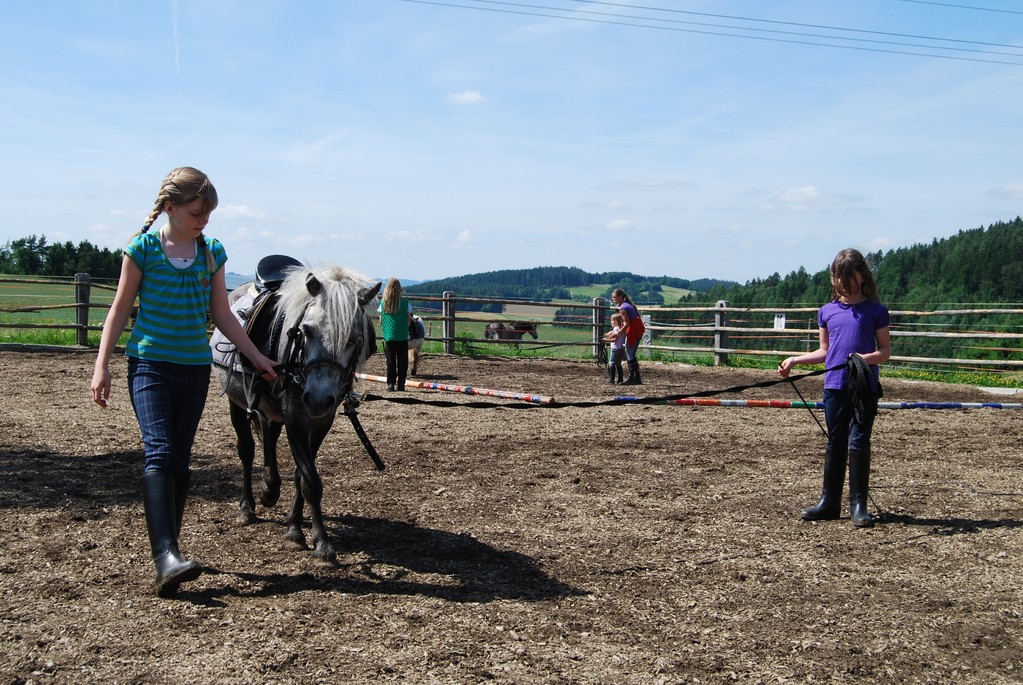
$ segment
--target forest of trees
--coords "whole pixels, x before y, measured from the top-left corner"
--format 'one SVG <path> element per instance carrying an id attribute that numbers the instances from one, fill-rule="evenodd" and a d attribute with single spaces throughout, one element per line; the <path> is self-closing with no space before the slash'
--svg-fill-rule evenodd
<path id="1" fill-rule="evenodd" d="M 920 244 L 865 255 L 873 270 L 882 300 L 891 308 L 941 308 L 947 305 L 990 303 L 1023 303 L 1023 217 L 1011 221 L 994 223 L 986 228 L 963 230 L 949 238 L 935 239 L 929 244 Z M 725 299 L 735 306 L 818 306 L 831 298 L 831 285 L 827 267 L 813 274 L 801 268 L 783 277 L 776 273 L 764 279 L 754 279 L 743 285 L 716 285 L 685 299 L 692 302 L 710 303 Z"/>
<path id="2" fill-rule="evenodd" d="M 77 273 L 89 273 L 93 279 L 115 279 L 119 277 L 122 255 L 120 250 L 112 251 L 107 248 L 98 248 L 85 239 L 76 245 L 71 242 L 48 244 L 45 236 L 31 236 L 10 241 L 0 247 L 0 274 L 60 277 L 73 276 Z"/>

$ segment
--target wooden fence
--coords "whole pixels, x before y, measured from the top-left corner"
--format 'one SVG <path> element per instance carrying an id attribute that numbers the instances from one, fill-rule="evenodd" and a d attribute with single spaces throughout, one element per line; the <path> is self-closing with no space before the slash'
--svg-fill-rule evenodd
<path id="1" fill-rule="evenodd" d="M 428 324 L 431 332 L 426 339 L 440 343 L 447 354 L 494 345 L 514 345 L 527 349 L 582 347 L 599 360 L 606 350 L 602 338 L 607 331 L 611 309 L 602 297 L 588 303 L 541 302 L 491 298 L 461 297 L 446 291 L 440 296 L 412 296 L 418 312 Z M 666 357 L 696 358 L 710 356 L 716 365 L 727 364 L 731 355 L 780 358 L 817 348 L 816 307 L 750 308 L 733 306 L 721 300 L 713 306 L 673 307 L 637 307 L 647 322 L 647 334 L 639 349 Z M 1007 307 L 891 311 L 893 349 L 910 348 L 909 340 L 940 340 L 948 345 L 949 354 L 930 356 L 893 354 L 890 363 L 1006 371 L 1023 369 L 1023 322 L 1023 309 Z M 77 274 L 73 281 L 0 278 L 0 289 L 11 283 L 68 287 L 70 302 L 58 304 L 3 306 L 0 311 L 11 314 L 74 309 L 74 323 L 0 322 L 0 328 L 59 328 L 75 330 L 77 346 L 88 346 L 88 333 L 102 330 L 102 324 L 90 324 L 90 310 L 109 308 L 107 304 L 92 302 L 93 289 L 114 290 L 113 285 L 93 284 L 88 274 Z M 487 340 L 481 332 L 487 322 L 509 321 L 509 314 L 488 314 L 478 311 L 459 311 L 459 305 L 497 305 L 518 310 L 528 305 L 533 317 L 518 316 L 515 321 L 536 323 L 539 337 L 536 341 L 527 336 L 520 340 Z M 988 328 L 978 328 L 970 321 L 986 321 Z M 433 335 L 434 322 L 440 327 L 440 335 Z M 1003 319 L 997 326 L 989 323 L 995 318 Z M 550 315 L 536 313 L 549 309 Z"/>

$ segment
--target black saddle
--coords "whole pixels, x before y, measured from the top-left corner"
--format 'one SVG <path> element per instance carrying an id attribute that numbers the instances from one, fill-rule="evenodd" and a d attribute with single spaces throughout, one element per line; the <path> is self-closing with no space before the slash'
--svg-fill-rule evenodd
<path id="1" fill-rule="evenodd" d="M 274 308 L 277 298 L 277 291 L 285 278 L 289 269 L 303 266 L 297 259 L 284 255 L 270 255 L 261 259 L 256 266 L 256 276 L 255 280 L 256 292 L 251 302 L 237 309 L 236 313 L 240 317 L 244 330 L 259 348 L 273 349 L 279 339 L 283 318 L 273 316 Z M 250 361 L 242 356 L 242 366 L 251 367 Z"/>
<path id="2" fill-rule="evenodd" d="M 256 277 L 255 281 L 256 287 L 259 291 L 269 290 L 276 291 L 284 280 L 290 268 L 302 266 L 301 262 L 289 256 L 276 254 L 263 257 L 256 266 Z"/>

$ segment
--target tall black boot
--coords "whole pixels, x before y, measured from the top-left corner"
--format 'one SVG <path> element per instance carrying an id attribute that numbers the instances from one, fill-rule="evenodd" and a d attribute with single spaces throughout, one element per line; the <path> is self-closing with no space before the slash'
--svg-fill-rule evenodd
<path id="1" fill-rule="evenodd" d="M 638 360 L 632 359 L 634 360 L 627 360 L 629 371 L 629 376 L 623 383 L 623 385 L 638 385 L 642 384 L 640 376 L 639 365 Z"/>
<path id="2" fill-rule="evenodd" d="M 623 373 L 623 369 L 620 363 L 616 366 L 617 380 L 618 384 L 624 384 Z"/>
<path id="3" fill-rule="evenodd" d="M 143 498 L 147 527 L 156 571 L 155 584 L 158 596 L 171 596 L 181 583 L 196 579 L 203 571 L 196 561 L 181 559 L 177 543 L 177 518 L 174 475 L 160 471 L 150 471 L 142 475 Z"/>
<path id="4" fill-rule="evenodd" d="M 867 508 L 867 501 L 869 489 L 870 448 L 862 450 L 853 450 L 849 452 L 849 494 L 851 519 L 854 526 L 862 528 L 874 526 L 874 520 Z"/>
<path id="5" fill-rule="evenodd" d="M 634 384 L 638 385 L 642 384 L 638 359 L 635 359 L 630 362 L 630 373 L 634 380 Z"/>
<path id="6" fill-rule="evenodd" d="M 174 477 L 174 497 L 175 519 L 175 540 L 179 537 L 182 526 L 183 518 L 189 487 L 191 475 L 189 470 L 183 474 L 179 474 Z"/>
<path id="7" fill-rule="evenodd" d="M 608 376 L 610 384 L 615 384 L 615 379 L 616 371 L 614 363 L 608 363 Z"/>
<path id="8" fill-rule="evenodd" d="M 842 492 L 846 466 L 846 453 L 836 454 L 836 450 L 826 449 L 824 465 L 822 493 L 819 502 L 814 506 L 801 511 L 801 519 L 810 521 L 819 520 L 832 520 L 840 518 L 842 499 Z"/>

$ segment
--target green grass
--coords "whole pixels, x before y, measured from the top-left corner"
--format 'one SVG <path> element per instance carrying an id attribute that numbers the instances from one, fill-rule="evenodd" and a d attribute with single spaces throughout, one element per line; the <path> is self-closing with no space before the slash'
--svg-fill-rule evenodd
<path id="1" fill-rule="evenodd" d="M 73 283 L 47 283 L 42 279 L 20 276 L 3 276 L 1 277 L 40 281 L 36 283 L 0 283 L 0 324 L 75 326 L 77 313 L 75 308 L 45 309 L 34 311 L 9 311 L 13 309 L 59 305 L 73 305 L 75 300 L 75 287 Z M 73 346 L 77 344 L 77 331 L 73 328 L 15 328 L 0 326 L 0 343 Z M 93 287 L 90 295 L 92 303 L 108 305 L 113 300 L 114 291 Z M 89 314 L 89 326 L 102 326 L 107 311 L 106 307 L 92 307 Z M 98 346 L 101 331 L 90 331 L 88 335 L 89 345 Z"/>
<path id="2" fill-rule="evenodd" d="M 585 296 L 588 301 L 597 297 L 604 297 L 607 293 L 609 288 L 614 287 L 610 284 L 592 284 L 586 286 L 574 287 L 569 289 L 573 296 Z M 662 286 L 661 290 L 664 300 L 665 306 L 672 306 L 676 304 L 680 298 L 693 292 L 692 290 L 667 286 Z"/>
<path id="3" fill-rule="evenodd" d="M 580 296 L 585 296 L 587 300 L 605 296 L 609 288 L 613 286 L 609 284 L 591 284 L 591 285 L 569 288 L 569 291 L 572 293 L 573 297 Z"/>
<path id="4" fill-rule="evenodd" d="M 671 306 L 676 305 L 679 299 L 696 291 L 686 289 L 666 286 L 662 286 L 661 290 L 664 300 L 665 306 Z"/>

